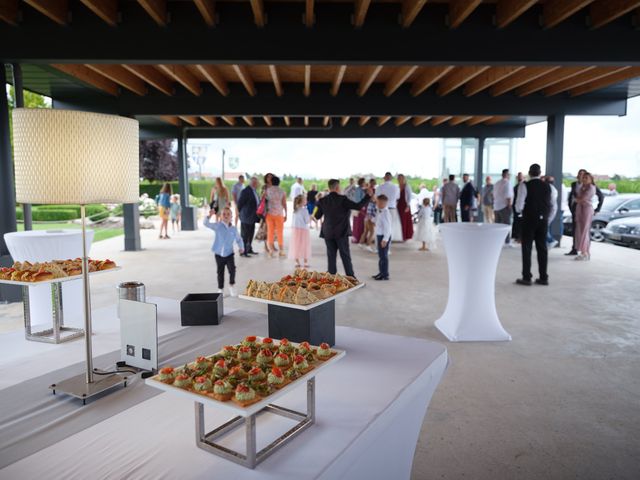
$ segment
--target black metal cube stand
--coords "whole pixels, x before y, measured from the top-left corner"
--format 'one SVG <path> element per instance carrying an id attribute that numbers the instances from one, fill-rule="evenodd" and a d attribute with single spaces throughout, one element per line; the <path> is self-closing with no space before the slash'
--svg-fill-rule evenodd
<path id="1" fill-rule="evenodd" d="M 309 341 L 313 346 L 325 342 L 331 346 L 335 345 L 335 301 L 332 300 L 307 310 L 300 309 L 270 304 L 268 306 L 268 335 L 273 338 L 286 338 L 294 342 Z"/>
<path id="2" fill-rule="evenodd" d="M 223 297 L 221 293 L 191 293 L 186 295 L 180 303 L 181 321 L 181 326 L 219 325 L 223 316 Z"/>

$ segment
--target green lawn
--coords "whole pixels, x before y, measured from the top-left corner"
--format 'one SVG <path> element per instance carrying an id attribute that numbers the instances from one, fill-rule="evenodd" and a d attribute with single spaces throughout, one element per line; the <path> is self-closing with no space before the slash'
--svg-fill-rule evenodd
<path id="1" fill-rule="evenodd" d="M 94 233 L 94 242 L 96 242 L 124 234 L 124 228 L 97 228 L 93 227 Z M 33 223 L 33 230 L 45 230 L 68 229 L 81 229 L 80 225 L 72 223 Z M 24 231 L 24 225 L 20 222 L 18 225 L 18 231 Z"/>

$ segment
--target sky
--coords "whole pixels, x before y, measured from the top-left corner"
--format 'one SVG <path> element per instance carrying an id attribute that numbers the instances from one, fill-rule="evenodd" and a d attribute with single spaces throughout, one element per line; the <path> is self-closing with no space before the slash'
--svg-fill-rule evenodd
<path id="1" fill-rule="evenodd" d="M 219 175 L 221 167 L 221 150 L 225 149 L 227 158 L 238 158 L 239 167 L 235 170 L 264 173 L 269 170 L 279 174 L 291 174 L 309 178 L 344 177 L 360 173 L 382 175 L 386 170 L 426 178 L 439 177 L 443 152 L 443 139 L 237 139 L 217 140 L 191 140 L 190 144 L 206 145 L 207 159 L 202 169 L 211 175 Z M 583 167 L 595 174 L 610 175 L 618 174 L 630 177 L 640 177 L 640 96 L 628 100 L 627 115 L 622 117 L 603 116 L 567 117 L 565 121 L 564 172 L 574 172 Z M 526 137 L 516 141 L 516 169 L 526 171 L 532 162 L 544 165 L 546 148 L 546 122 L 526 127 Z M 226 170 L 233 170 L 227 162 Z"/>

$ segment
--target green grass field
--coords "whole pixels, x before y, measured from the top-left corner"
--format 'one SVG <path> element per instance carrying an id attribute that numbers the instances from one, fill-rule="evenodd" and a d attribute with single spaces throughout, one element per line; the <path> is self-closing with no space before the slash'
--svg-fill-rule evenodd
<path id="1" fill-rule="evenodd" d="M 124 228 L 97 228 L 93 227 L 94 233 L 94 242 L 96 242 L 110 238 L 122 235 L 124 234 Z M 80 225 L 72 223 L 33 223 L 33 230 L 46 230 L 69 229 L 81 229 Z M 24 231 L 24 224 L 20 223 L 18 225 L 18 231 Z"/>

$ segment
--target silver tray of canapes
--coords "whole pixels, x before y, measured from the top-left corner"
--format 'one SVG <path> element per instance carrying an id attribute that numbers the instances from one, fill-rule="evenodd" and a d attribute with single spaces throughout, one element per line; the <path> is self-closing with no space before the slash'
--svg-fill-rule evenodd
<path id="1" fill-rule="evenodd" d="M 59 260 L 54 260 L 46 262 L 16 262 L 10 267 L 6 267 L 0 268 L 0 283 L 25 286 L 30 286 L 41 284 L 64 282 L 82 278 L 82 258 Z M 92 275 L 113 271 L 121 270 L 114 261 L 108 259 L 104 260 L 99 260 L 89 259 L 89 274 Z"/>
<path id="2" fill-rule="evenodd" d="M 287 275 L 275 282 L 269 282 L 253 280 L 249 280 L 244 292 L 239 298 L 246 300 L 302 310 L 309 310 L 365 286 L 365 284 L 352 277 L 339 274 L 332 274 L 325 272 L 310 271 L 305 269 L 296 269 L 292 275 Z"/>
<path id="3" fill-rule="evenodd" d="M 238 344 L 225 346 L 218 352 L 209 356 L 199 356 L 195 361 L 178 368 L 168 366 L 161 369 L 158 374 L 145 380 L 147 384 L 156 388 L 189 398 L 194 401 L 222 408 L 244 417 L 255 414 L 277 399 L 299 386 L 304 385 L 306 381 L 345 356 L 345 351 L 333 348 L 326 344 L 311 346 L 308 342 L 294 343 L 285 339 L 275 340 L 267 337 L 249 336 Z"/>

